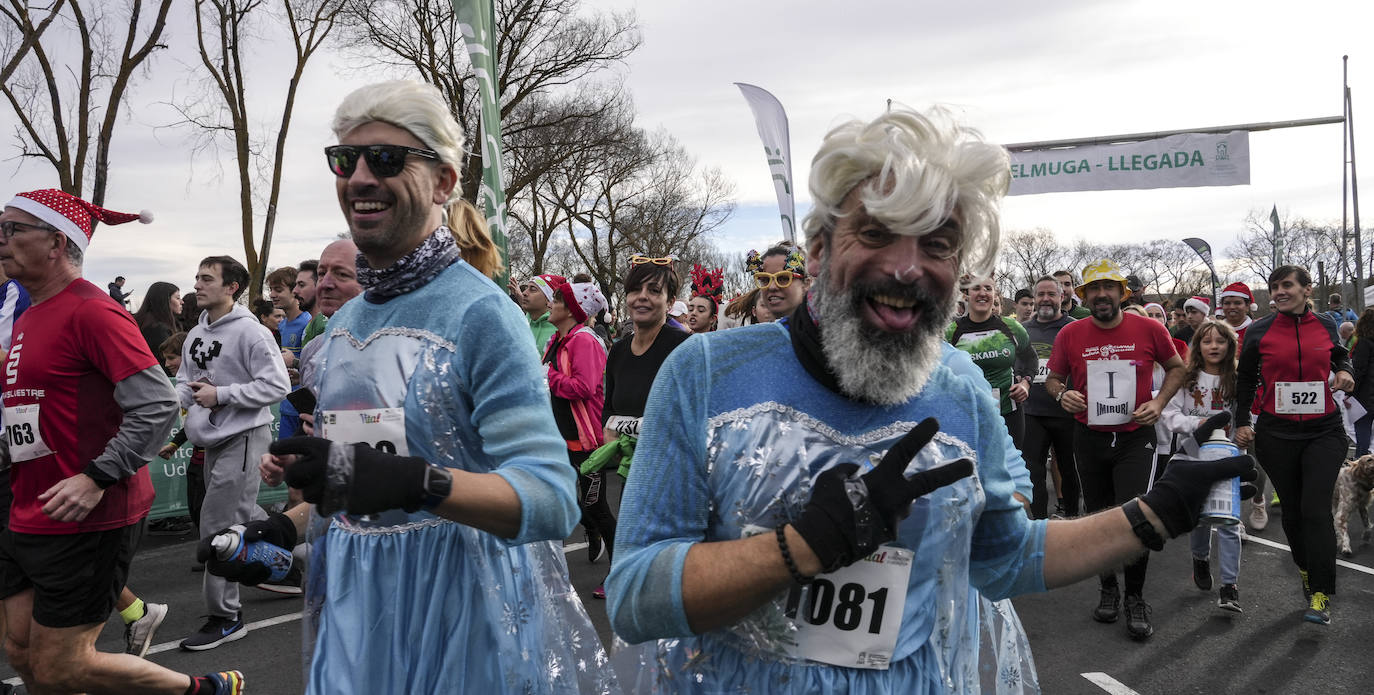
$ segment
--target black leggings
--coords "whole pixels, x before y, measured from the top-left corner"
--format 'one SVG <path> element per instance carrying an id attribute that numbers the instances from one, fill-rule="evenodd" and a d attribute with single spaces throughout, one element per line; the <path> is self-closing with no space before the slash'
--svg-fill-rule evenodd
<path id="1" fill-rule="evenodd" d="M 1263 467 L 1280 499 L 1282 525 L 1292 552 L 1292 558 L 1299 568 L 1308 572 L 1310 589 L 1332 595 L 1336 588 L 1336 544 L 1332 512 L 1332 498 L 1334 487 L 1348 447 L 1348 439 L 1341 428 L 1331 429 L 1312 439 L 1296 440 L 1278 438 L 1257 427 L 1255 437 L 1255 449 L 1259 463 Z"/>
<path id="2" fill-rule="evenodd" d="M 1031 505 L 1032 519 L 1047 519 L 1048 495 L 1046 481 L 1048 455 L 1052 446 L 1057 457 L 1062 487 L 1058 492 L 1064 503 L 1065 514 L 1071 517 L 1079 515 L 1078 501 L 1080 493 L 1079 477 L 1074 461 L 1074 419 L 1070 417 L 1047 417 L 1027 415 L 1025 421 L 1024 445 L 1022 449 L 1030 474 L 1033 490 Z"/>
<path id="3" fill-rule="evenodd" d="M 1082 486 L 1086 512 L 1091 513 L 1118 505 L 1146 492 L 1155 455 L 1156 435 L 1154 427 L 1141 427 L 1131 432 L 1103 432 L 1075 422 L 1075 459 Z M 1129 596 L 1143 596 L 1149 552 L 1124 565 L 1125 594 Z M 1116 583 L 1115 571 L 1100 574 L 1102 587 L 1114 587 Z"/>
<path id="4" fill-rule="evenodd" d="M 581 509 L 581 525 L 590 533 L 597 533 L 604 539 L 608 554 L 613 552 L 617 521 L 611 510 L 606 497 L 605 470 L 598 471 L 586 476 L 580 473 L 580 465 L 590 456 L 590 452 L 576 452 L 568 451 L 569 458 L 574 468 L 578 470 L 579 505 Z"/>
<path id="5" fill-rule="evenodd" d="M 1010 412 L 1002 415 L 1002 417 L 1014 444 L 1018 449 L 1022 448 L 1024 437 L 1024 410 L 1018 406 Z"/>

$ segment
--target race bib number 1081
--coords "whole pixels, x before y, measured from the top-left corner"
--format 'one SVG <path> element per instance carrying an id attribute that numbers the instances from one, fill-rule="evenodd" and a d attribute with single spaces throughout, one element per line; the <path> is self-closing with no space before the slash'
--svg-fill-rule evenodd
<path id="1" fill-rule="evenodd" d="M 818 575 L 810 585 L 793 587 L 787 598 L 784 613 L 798 627 L 796 646 L 790 650 L 792 656 L 843 667 L 885 670 L 889 667 L 898 636 L 903 615 L 913 555 L 912 551 L 892 546 L 884 546 L 867 558 L 832 573 Z"/>

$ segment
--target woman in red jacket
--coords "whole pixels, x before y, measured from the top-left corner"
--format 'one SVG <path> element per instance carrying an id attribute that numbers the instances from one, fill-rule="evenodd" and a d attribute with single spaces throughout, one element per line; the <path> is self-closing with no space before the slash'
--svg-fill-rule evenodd
<path id="1" fill-rule="evenodd" d="M 1239 359 L 1235 413 L 1236 443 L 1243 448 L 1254 442 L 1257 457 L 1283 502 L 1282 525 L 1300 574 L 1308 605 L 1304 620 L 1323 625 L 1330 623 L 1330 596 L 1335 592 L 1336 542 L 1331 511 L 1332 492 L 1348 446 L 1342 416 L 1333 399 L 1333 390 L 1351 391 L 1354 385 L 1348 353 L 1331 318 L 1310 311 L 1308 301 L 1312 292 L 1311 276 L 1305 268 L 1290 265 L 1278 268 L 1269 275 L 1268 286 L 1276 312 L 1254 322 L 1246 331 Z M 1257 398 L 1259 416 L 1251 427 L 1251 405 Z"/>
<path id="2" fill-rule="evenodd" d="M 545 350 L 543 362 L 547 364 L 547 377 L 555 420 L 566 443 L 570 461 L 577 470 L 591 453 L 604 443 L 602 424 L 604 393 L 603 383 L 607 357 L 603 344 L 593 329 L 586 326 L 589 317 L 597 315 L 608 304 L 595 283 L 570 283 L 557 276 L 552 276 L 553 299 L 548 319 L 557 329 Z M 616 520 L 603 493 L 604 471 L 597 471 L 589 476 L 579 475 L 579 500 L 582 511 L 581 522 L 588 534 L 590 559 L 593 563 L 600 558 L 603 548 L 607 553 L 613 548 Z M 604 598 L 604 589 L 599 585 L 593 592 L 594 598 Z"/>

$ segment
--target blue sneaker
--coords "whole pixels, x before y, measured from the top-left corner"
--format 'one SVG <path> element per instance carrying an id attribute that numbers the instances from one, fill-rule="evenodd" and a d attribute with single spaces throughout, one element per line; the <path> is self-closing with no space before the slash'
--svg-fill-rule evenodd
<path id="1" fill-rule="evenodd" d="M 181 642 L 180 647 L 184 650 L 199 651 L 212 649 L 224 643 L 240 639 L 246 635 L 247 629 L 240 615 L 229 618 L 211 616 L 200 630 Z"/>

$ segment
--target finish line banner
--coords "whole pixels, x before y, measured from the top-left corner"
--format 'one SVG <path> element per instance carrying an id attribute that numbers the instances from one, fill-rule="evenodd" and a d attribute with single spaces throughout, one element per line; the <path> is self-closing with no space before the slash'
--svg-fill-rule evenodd
<path id="1" fill-rule="evenodd" d="M 1248 131 L 1233 131 L 1225 134 L 1184 134 L 1126 144 L 1086 146 L 1072 148 L 1011 153 L 1011 182 L 1008 196 L 1059 192 L 1243 185 L 1250 184 Z"/>

